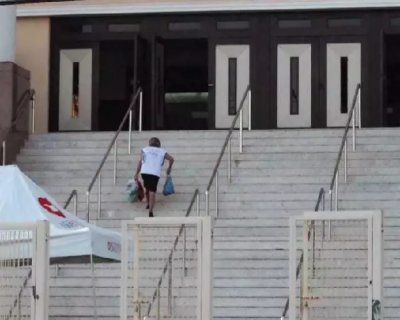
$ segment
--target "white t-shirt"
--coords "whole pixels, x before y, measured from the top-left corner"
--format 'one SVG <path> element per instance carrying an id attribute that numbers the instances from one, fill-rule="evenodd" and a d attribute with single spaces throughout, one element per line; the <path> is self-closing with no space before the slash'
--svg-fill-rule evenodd
<path id="1" fill-rule="evenodd" d="M 161 169 L 164 163 L 165 153 L 166 155 L 166 150 L 162 148 L 148 146 L 142 149 L 142 155 L 143 159 L 142 160 L 141 173 L 154 175 L 160 177 L 161 173 Z"/>

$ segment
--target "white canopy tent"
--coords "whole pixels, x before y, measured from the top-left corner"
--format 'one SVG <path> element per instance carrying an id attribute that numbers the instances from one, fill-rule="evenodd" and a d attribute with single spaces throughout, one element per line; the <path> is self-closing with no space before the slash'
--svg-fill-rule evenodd
<path id="1" fill-rule="evenodd" d="M 49 221 L 50 227 L 50 258 L 52 263 L 80 263 L 98 261 L 120 261 L 121 241 L 121 237 L 119 233 L 107 230 L 90 224 L 76 217 L 65 210 L 48 194 L 23 173 L 20 170 L 17 166 L 12 165 L 0 167 L 0 222 L 31 222 L 39 220 L 45 220 Z"/>

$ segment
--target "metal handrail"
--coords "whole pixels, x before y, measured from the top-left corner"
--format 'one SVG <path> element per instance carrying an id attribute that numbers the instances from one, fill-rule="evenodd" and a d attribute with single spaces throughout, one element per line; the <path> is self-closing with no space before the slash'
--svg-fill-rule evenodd
<path id="1" fill-rule="evenodd" d="M 324 212 L 325 210 L 325 192 L 324 188 L 321 188 L 318 195 L 317 201 L 314 208 L 314 211 L 317 212 L 319 211 L 321 203 L 322 203 L 322 208 Z M 299 260 L 298 264 L 296 268 L 296 280 L 298 279 L 303 264 L 304 258 L 304 253 L 302 253 Z M 280 319 L 283 320 L 285 319 L 289 306 L 289 302 L 290 300 L 288 296 L 286 300 L 286 301 L 282 315 Z M 315 239 L 314 224 L 312 224 L 312 228 L 309 230 L 308 235 L 308 241 L 311 237 L 311 232 L 313 235 L 313 241 L 315 244 Z M 313 271 L 314 269 L 314 264 L 315 258 L 313 254 L 313 256 Z M 314 245 L 313 243 L 313 247 L 314 249 Z M 314 255 L 314 251 L 313 249 L 313 253 Z"/>
<path id="2" fill-rule="evenodd" d="M 353 152 L 356 148 L 356 134 L 355 130 L 356 124 L 356 111 L 355 106 L 358 101 L 358 127 L 361 128 L 361 84 L 359 83 L 356 88 L 348 118 L 340 146 L 332 178 L 329 189 L 330 201 L 330 210 L 332 210 L 332 199 L 333 189 L 335 186 L 336 199 L 336 203 L 335 207 L 337 211 L 338 189 L 338 177 L 339 167 L 343 152 L 345 153 L 345 164 L 344 168 L 345 178 L 345 182 L 347 182 L 347 137 L 351 122 L 352 122 L 353 132 Z M 318 212 L 322 201 L 323 209 L 325 211 L 325 190 L 321 187 L 314 210 L 316 212 Z M 302 253 L 296 269 L 296 280 L 298 279 L 302 266 L 304 258 L 304 253 Z M 313 247 L 314 249 L 315 237 L 314 227 L 315 225 L 313 222 L 308 234 L 308 239 L 310 239 L 312 232 L 313 240 Z M 280 320 L 284 320 L 289 306 L 289 297 L 288 297 L 285 304 L 283 313 Z M 313 249 L 313 271 L 315 267 L 314 264 L 315 258 Z M 327 229 L 329 229 L 328 234 L 330 237 L 330 222 Z M 323 237 L 325 237 L 325 225 L 323 228 Z"/>
<path id="3" fill-rule="evenodd" d="M 78 199 L 78 193 L 76 189 L 74 189 L 70 194 L 70 195 L 65 203 L 64 207 L 62 207 L 66 210 L 72 200 L 73 198 L 74 200 L 74 212 L 76 216 L 78 213 L 77 207 Z"/>
<path id="4" fill-rule="evenodd" d="M 325 211 L 325 195 L 326 193 L 324 188 L 320 188 L 320 190 L 318 196 L 317 201 L 315 205 L 314 210 L 316 212 L 318 212 L 322 201 L 322 211 Z"/>
<path id="5" fill-rule="evenodd" d="M 11 306 L 11 307 L 8 313 L 5 318 L 5 320 L 13 319 L 15 316 L 16 315 L 13 316 L 14 309 L 18 306 L 21 307 L 20 305 L 21 303 L 21 299 L 24 289 L 26 289 L 29 281 L 32 277 L 32 269 L 30 269 L 27 276 L 26 276 L 22 285 L 18 293 L 16 298 Z M 20 318 L 21 315 L 20 314 L 18 318 Z"/>
<path id="6" fill-rule="evenodd" d="M 31 102 L 32 114 L 32 126 L 31 130 L 33 134 L 35 130 L 35 98 L 36 94 L 34 89 L 27 89 L 22 95 L 17 102 L 17 107 L 14 119 L 13 119 L 9 128 L 3 131 L 3 138 L 1 147 L 2 149 L 2 166 L 6 165 L 6 160 L 7 140 L 9 135 L 19 119 L 25 110 L 25 103 L 28 97 Z"/>
<path id="7" fill-rule="evenodd" d="M 136 104 L 136 102 L 139 98 L 140 106 L 140 115 L 142 112 L 142 103 L 143 99 L 142 97 L 143 93 L 141 88 L 139 87 L 132 99 L 128 108 L 115 134 L 108 147 L 106 152 L 101 161 L 96 171 L 96 172 L 89 185 L 86 192 L 87 200 L 87 221 L 89 221 L 90 213 L 90 194 L 95 182 L 99 179 L 98 209 L 98 217 L 100 216 L 101 204 L 101 172 L 106 161 L 113 147 L 114 149 L 114 184 L 116 184 L 117 164 L 117 140 L 120 133 L 126 121 L 129 116 L 129 130 L 128 149 L 128 153 L 132 152 L 131 151 L 131 141 L 132 121 L 132 117 L 133 109 Z M 142 124 L 138 124 L 141 131 Z"/>
<path id="8" fill-rule="evenodd" d="M 332 210 L 332 206 L 333 188 L 335 188 L 335 209 L 337 212 L 338 204 L 338 179 L 339 167 L 341 160 L 343 152 L 344 151 L 345 162 L 344 166 L 344 170 L 345 184 L 347 181 L 347 140 L 348 132 L 350 127 L 350 123 L 352 122 L 353 140 L 353 152 L 356 148 L 356 111 L 355 107 L 358 101 L 358 124 L 359 130 L 361 127 L 361 84 L 359 83 L 356 88 L 353 98 L 352 102 L 352 106 L 349 112 L 348 118 L 340 146 L 331 181 L 329 189 L 330 199 L 330 210 Z"/>
<path id="9" fill-rule="evenodd" d="M 218 217 L 218 171 L 219 167 L 228 145 L 229 144 L 228 172 L 228 182 L 231 183 L 231 140 L 232 134 L 235 128 L 237 120 L 240 118 L 239 125 L 240 125 L 239 132 L 240 137 L 239 138 L 239 152 L 242 153 L 243 149 L 243 110 L 245 103 L 247 97 L 249 97 L 248 102 L 248 130 L 251 131 L 251 92 L 250 85 L 248 85 L 243 95 L 238 108 L 227 135 L 216 163 L 209 181 L 205 192 L 206 202 L 206 215 L 209 216 L 209 192 L 212 186 L 215 178 L 216 184 L 216 213 Z"/>
<path id="10" fill-rule="evenodd" d="M 185 277 L 187 275 L 186 260 L 186 230 L 184 225 L 182 224 L 179 230 L 179 232 L 174 242 L 173 248 L 172 248 L 157 284 L 157 286 L 153 294 L 151 302 L 149 304 L 147 312 L 147 317 L 149 317 L 151 312 L 152 306 L 157 298 L 159 303 L 157 303 L 158 309 L 160 306 L 159 300 L 161 295 L 159 294 L 162 283 L 165 276 L 169 270 L 172 270 L 172 258 L 175 251 L 180 238 L 183 232 L 184 240 L 183 244 L 184 248 L 183 253 L 183 273 Z M 193 195 L 190 203 L 185 215 L 185 217 L 189 217 L 192 211 L 195 202 L 196 200 L 196 207 L 197 217 L 200 213 L 200 207 L 199 209 L 200 201 L 200 196 L 199 189 L 196 189 Z M 170 303 L 170 296 L 172 293 L 172 284 L 170 281 L 168 291 L 168 300 Z M 171 306 L 169 306 L 170 311 Z"/>

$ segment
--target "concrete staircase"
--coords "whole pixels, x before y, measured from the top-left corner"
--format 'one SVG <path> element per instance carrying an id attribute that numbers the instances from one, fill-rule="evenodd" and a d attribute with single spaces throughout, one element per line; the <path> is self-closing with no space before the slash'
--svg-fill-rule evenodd
<path id="1" fill-rule="evenodd" d="M 97 183 L 93 189 L 90 206 L 90 221 L 100 226 L 120 230 L 121 221 L 138 217 L 144 217 L 148 214 L 144 203 L 127 203 L 126 182 L 133 177 L 142 146 L 146 146 L 150 137 L 159 136 L 163 146 L 176 160 L 172 173 L 176 194 L 165 198 L 161 193 L 165 175 L 160 181 L 156 207 L 154 213 L 156 217 L 184 216 L 195 189 L 205 185 L 210 176 L 226 133 L 222 131 L 196 132 L 149 132 L 133 135 L 131 156 L 127 151 L 128 144 L 127 136 L 124 132 L 118 142 L 118 175 L 117 184 L 113 185 L 113 152 L 104 168 L 102 175 L 102 209 L 98 218 L 97 213 Z M 72 189 L 78 189 L 78 211 L 81 218 L 86 220 L 86 190 L 112 138 L 113 133 L 59 133 L 61 134 L 38 135 L 32 136 L 19 156 L 18 164 L 33 180 L 42 186 L 63 205 Z M 92 291 L 91 271 L 88 265 L 60 265 L 57 275 L 54 267 L 51 276 L 51 287 L 50 314 L 53 319 L 92 319 L 94 302 Z M 102 319 L 119 319 L 120 271 L 120 264 L 96 264 L 97 316 Z M 164 267 L 166 257 L 172 248 L 177 232 L 173 232 L 168 238 L 154 237 L 159 242 L 152 245 L 157 247 L 156 257 L 149 258 L 150 264 L 144 262 L 148 278 L 144 280 L 144 300 L 149 301 Z M 190 241 L 187 242 L 188 276 L 183 279 L 178 279 L 178 287 L 173 289 L 175 310 L 181 302 L 179 292 L 183 293 L 185 310 L 178 310 L 180 315 L 187 315 L 181 319 L 193 319 L 194 313 L 192 300 L 196 273 L 194 268 L 195 262 L 191 257 Z M 181 248 L 174 257 L 174 265 L 181 266 Z M 165 289 L 162 289 L 162 314 L 166 314 L 165 297 Z M 150 248 L 146 254 L 152 254 Z M 174 270 L 180 276 L 180 270 Z M 73 210 L 72 204 L 68 209 Z"/>
<path id="2" fill-rule="evenodd" d="M 288 217 L 312 210 L 316 202 L 319 188 L 329 186 L 343 130 L 327 129 L 323 130 L 282 130 L 245 132 L 244 154 L 237 154 L 237 142 L 234 146 L 232 184 L 228 185 L 226 177 L 227 162 L 224 158 L 220 171 L 219 215 L 214 229 L 214 318 L 222 320 L 241 319 L 280 319 L 288 292 Z M 343 182 L 343 170 L 341 175 L 339 208 L 348 210 L 383 209 L 385 216 L 385 268 L 384 313 L 385 319 L 396 319 L 400 309 L 400 253 L 397 249 L 400 244 L 400 143 L 399 129 L 362 129 L 359 134 L 357 152 L 349 151 L 349 176 L 347 186 Z M 127 139 L 123 138 L 119 143 L 118 177 L 117 186 L 112 185 L 112 160 L 107 162 L 103 178 L 103 203 L 100 219 L 97 219 L 96 191 L 91 198 L 91 218 L 99 225 L 115 229 L 120 228 L 120 220 L 147 214 L 143 204 L 129 204 L 126 200 L 125 187 L 128 178 L 133 175 L 140 149 L 152 135 L 160 136 L 163 144 L 176 159 L 173 176 L 178 194 L 165 198 L 160 195 L 155 212 L 156 216 L 169 216 L 184 215 L 194 189 L 199 186 L 204 191 L 226 134 L 226 131 L 147 132 L 134 135 L 132 157 L 126 153 Z M 72 189 L 79 189 L 79 216 L 85 217 L 85 191 L 111 138 L 111 133 L 62 133 L 32 136 L 16 161 L 26 173 L 63 203 Z M 51 311 L 52 319 L 86 319 L 93 316 L 90 282 L 86 280 L 90 270 L 85 265 L 63 266 L 57 275 L 52 270 Z M 96 285 L 99 298 L 97 314 L 103 319 L 117 319 L 119 312 L 119 266 L 102 264 L 96 267 Z M 214 214 L 213 193 L 211 189 L 211 214 Z"/>

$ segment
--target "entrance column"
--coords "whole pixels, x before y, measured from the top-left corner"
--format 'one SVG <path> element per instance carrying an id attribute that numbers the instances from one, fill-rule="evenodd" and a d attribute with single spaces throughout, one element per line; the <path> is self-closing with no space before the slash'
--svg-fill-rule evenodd
<path id="1" fill-rule="evenodd" d="M 16 6 L 10 6 L 6 5 L 4 6 L 0 6 L 0 139 L 5 138 L 1 135 L 10 127 L 12 119 L 13 105 L 14 78 L 13 73 L 14 73 L 15 51 L 16 51 L 15 46 L 16 41 L 15 37 L 16 29 Z"/>
<path id="2" fill-rule="evenodd" d="M 11 6 L 5 5 L 7 6 L 0 6 L 0 37 L 1 41 L 0 46 L 0 63 L 7 62 L 15 62 L 16 32 L 16 5 Z"/>

